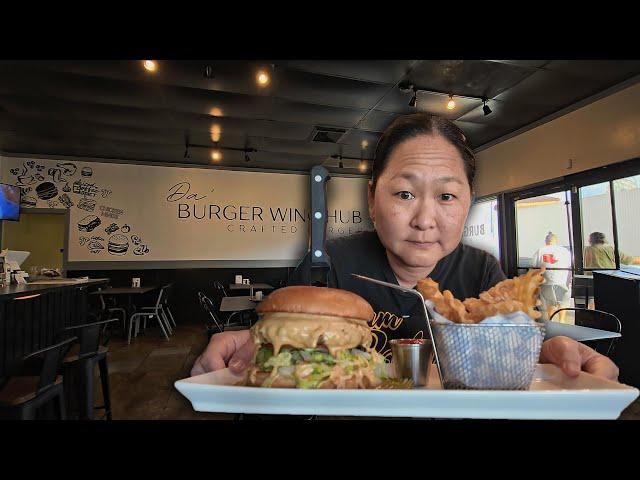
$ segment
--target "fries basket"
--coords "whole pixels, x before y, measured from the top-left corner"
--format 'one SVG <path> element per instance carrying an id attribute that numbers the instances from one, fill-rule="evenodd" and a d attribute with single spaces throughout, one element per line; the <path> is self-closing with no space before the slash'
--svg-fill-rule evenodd
<path id="1" fill-rule="evenodd" d="M 544 325 L 536 322 L 521 312 L 507 316 L 494 318 L 495 322 L 472 324 L 460 324 L 436 319 L 431 321 L 431 325 L 439 358 L 444 389 L 522 390 L 528 389 L 534 375 L 544 337 Z M 513 322 L 519 315 L 521 323 Z"/>

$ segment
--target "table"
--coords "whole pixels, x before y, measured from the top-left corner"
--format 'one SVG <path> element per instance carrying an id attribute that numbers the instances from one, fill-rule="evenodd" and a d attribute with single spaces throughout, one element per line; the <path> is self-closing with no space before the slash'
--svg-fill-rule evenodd
<path id="1" fill-rule="evenodd" d="M 248 290 L 252 289 L 259 290 L 271 290 L 275 288 L 268 284 L 264 283 L 242 284 L 234 284 L 229 285 L 230 290 Z"/>
<path id="2" fill-rule="evenodd" d="M 142 294 L 150 292 L 159 288 L 158 286 L 148 286 L 144 287 L 111 287 L 101 290 L 91 292 L 92 295 L 123 295 Z"/>
<path id="3" fill-rule="evenodd" d="M 561 323 L 553 321 L 545 321 L 545 339 L 551 338 L 557 336 L 566 336 L 578 341 L 587 341 L 621 337 L 621 333 L 574 325 L 575 321 L 574 319 L 574 323 Z M 571 311 L 568 311 L 567 314 L 575 314 Z"/>
<path id="4" fill-rule="evenodd" d="M 220 309 L 221 312 L 239 311 L 253 310 L 259 301 L 251 300 L 250 296 L 236 296 L 234 297 L 223 297 L 221 302 Z"/>

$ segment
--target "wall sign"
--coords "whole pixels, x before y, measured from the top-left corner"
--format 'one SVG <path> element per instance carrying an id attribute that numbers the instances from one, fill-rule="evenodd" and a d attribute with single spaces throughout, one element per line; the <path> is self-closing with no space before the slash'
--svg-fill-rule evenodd
<path id="1" fill-rule="evenodd" d="M 2 157 L 2 181 L 20 186 L 22 193 L 21 208 L 67 208 L 70 212 L 68 262 L 124 261 L 299 260 L 308 249 L 308 231 L 310 223 L 308 175 L 254 172 L 109 163 L 45 160 Z M 367 210 L 366 191 L 367 179 L 335 177 L 328 184 L 328 238 L 373 229 Z"/>

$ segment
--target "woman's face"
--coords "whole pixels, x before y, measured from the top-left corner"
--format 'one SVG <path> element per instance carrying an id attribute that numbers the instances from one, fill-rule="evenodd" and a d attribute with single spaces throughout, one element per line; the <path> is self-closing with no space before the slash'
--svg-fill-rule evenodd
<path id="1" fill-rule="evenodd" d="M 382 175 L 378 179 L 374 192 L 369 184 L 369 211 L 379 237 L 393 263 L 407 268 L 433 268 L 439 260 L 453 251 L 460 242 L 471 202 L 471 191 L 466 175 L 462 158 L 457 149 L 443 137 L 438 135 L 423 135 L 406 140 L 392 151 Z"/>

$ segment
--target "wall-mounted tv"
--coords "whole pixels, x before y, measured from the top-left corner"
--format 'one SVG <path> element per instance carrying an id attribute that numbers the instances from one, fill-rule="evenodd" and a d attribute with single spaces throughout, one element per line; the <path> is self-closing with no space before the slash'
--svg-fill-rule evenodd
<path id="1" fill-rule="evenodd" d="M 20 188 L 14 185 L 0 183 L 0 220 L 11 220 L 15 221 L 19 220 L 20 214 L 20 208 L 21 192 Z"/>

